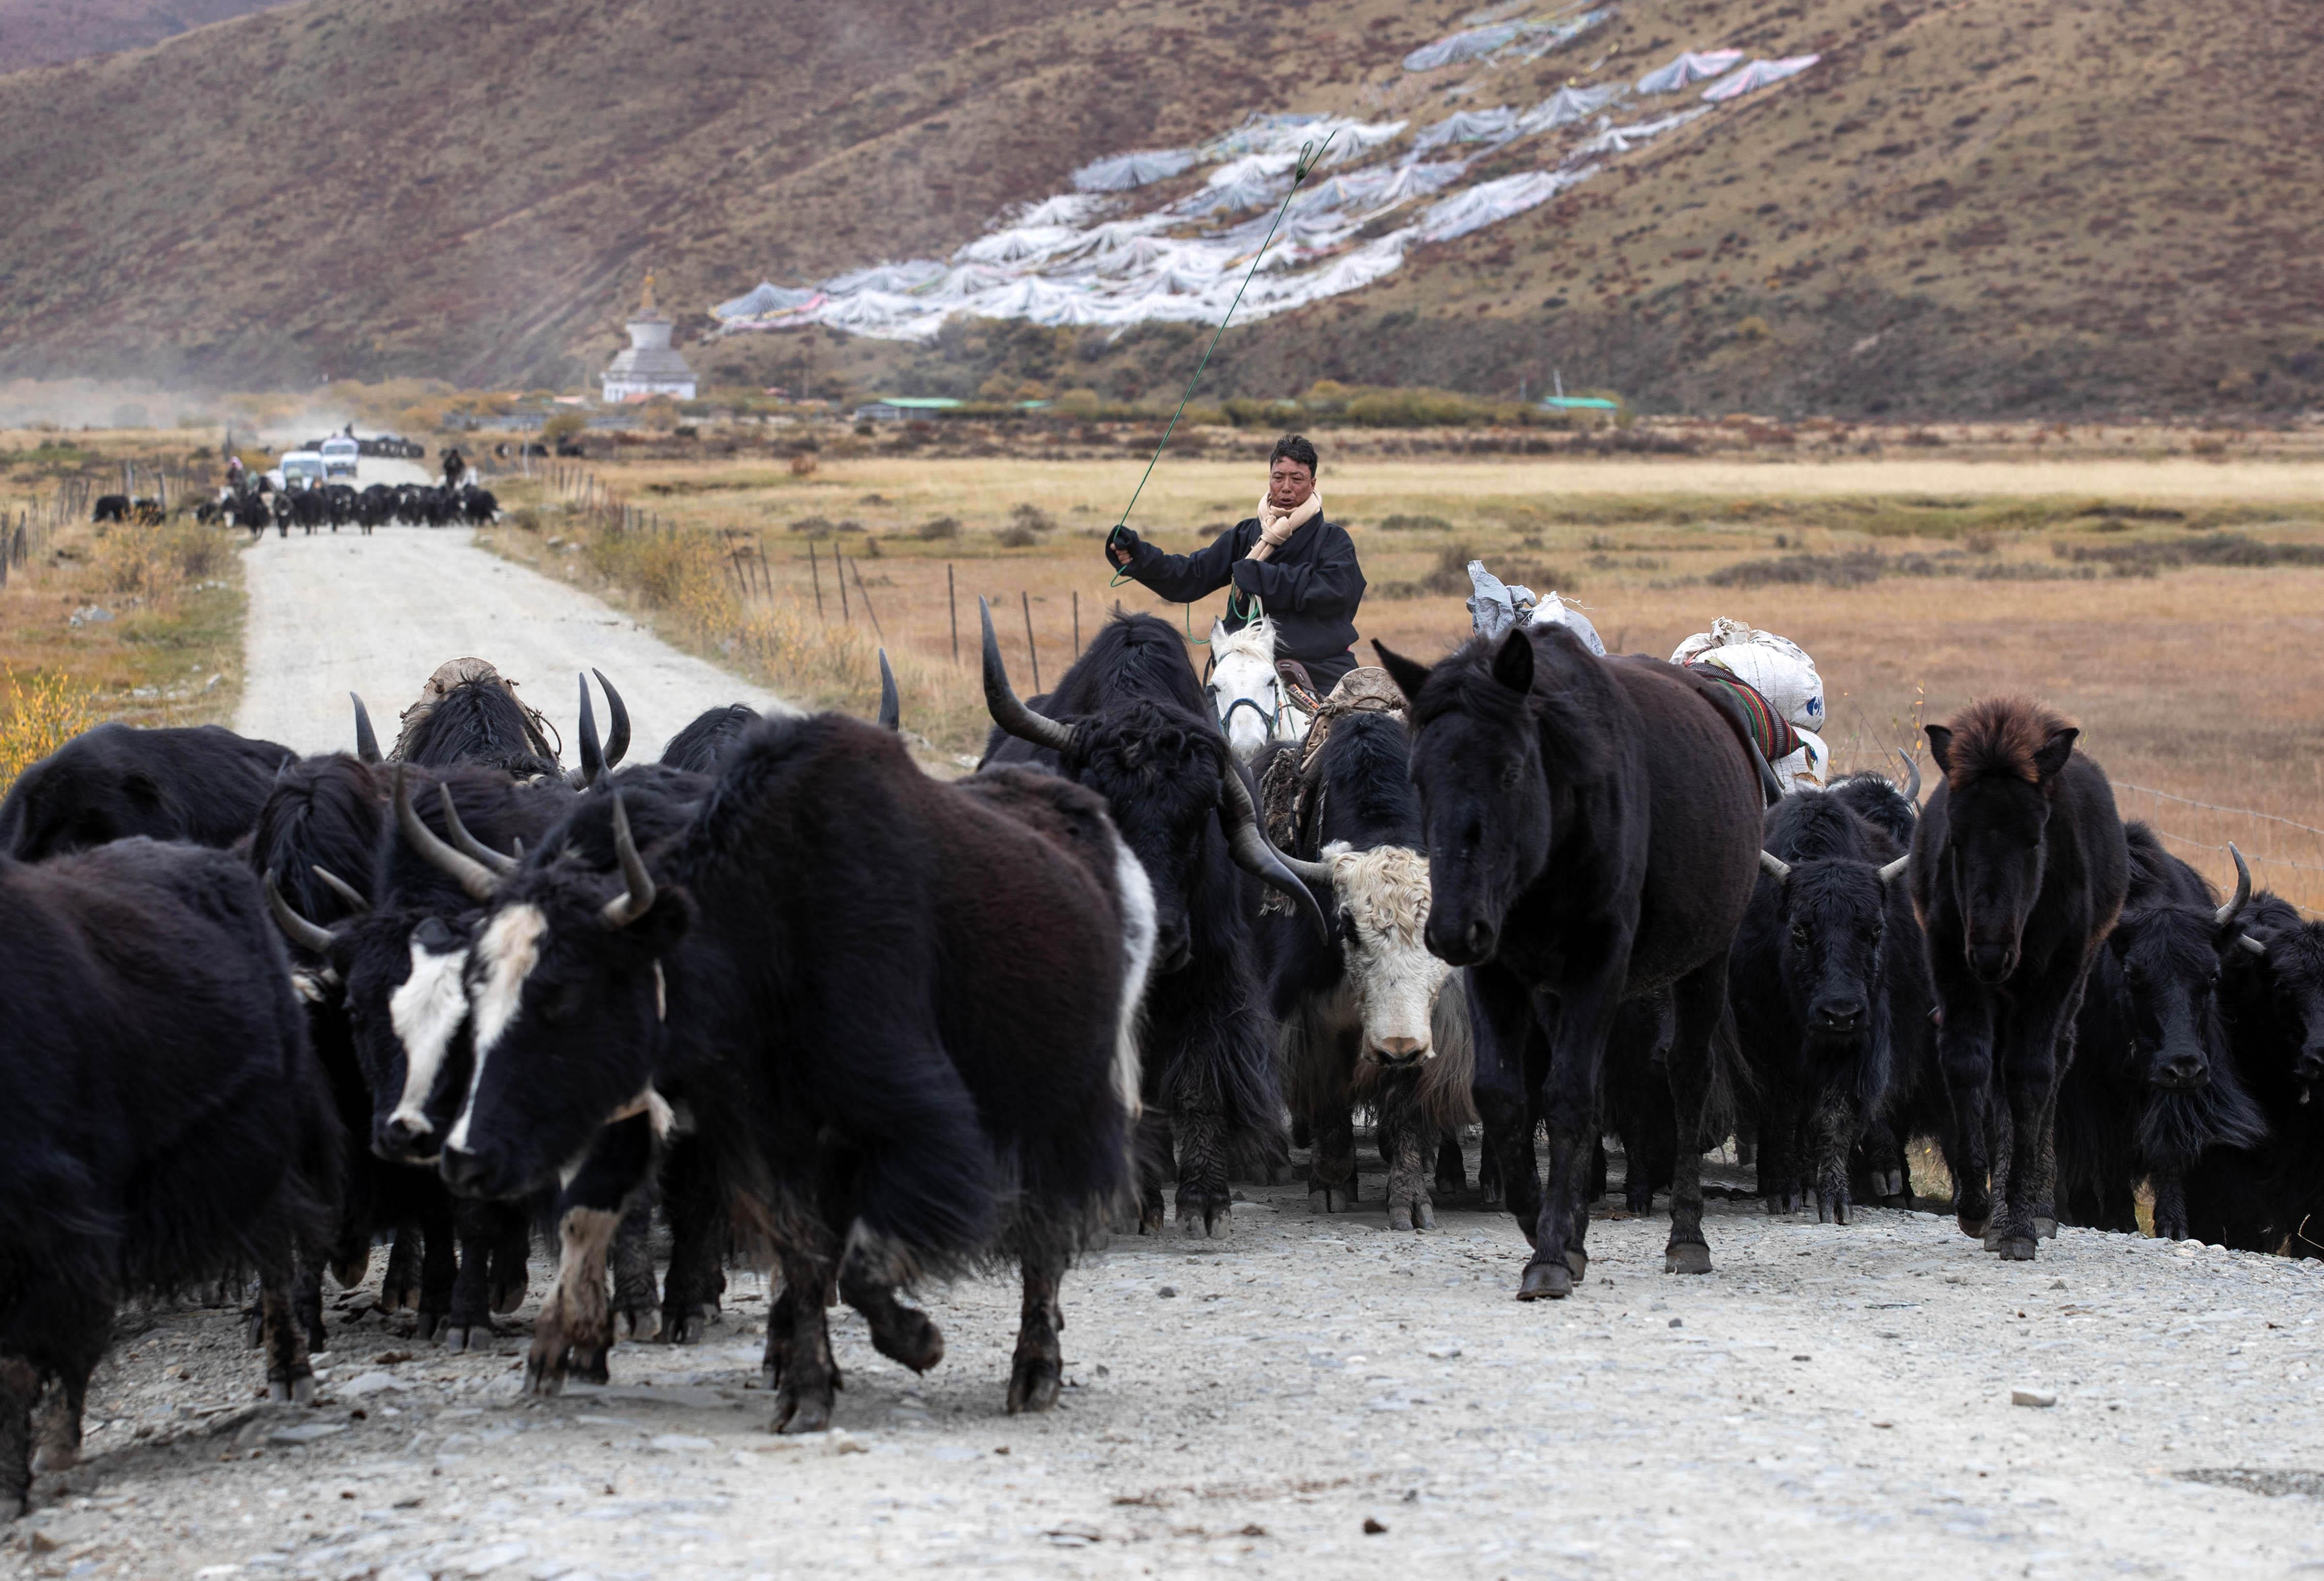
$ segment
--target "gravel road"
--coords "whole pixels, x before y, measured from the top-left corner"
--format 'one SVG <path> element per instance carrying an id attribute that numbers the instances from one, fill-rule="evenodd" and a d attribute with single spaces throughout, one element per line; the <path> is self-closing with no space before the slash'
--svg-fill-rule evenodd
<path id="1" fill-rule="evenodd" d="M 598 667 L 617 685 L 632 716 L 635 758 L 650 758 L 682 725 L 707 706 L 739 701 L 765 709 L 772 695 L 663 642 L 631 618 L 580 591 L 503 560 L 474 546 L 468 529 L 381 529 L 369 538 L 352 529 L 284 538 L 269 532 L 244 554 L 248 598 L 244 696 L 235 724 L 238 731 L 309 752 L 353 747 L 350 690 L 364 696 L 384 747 L 393 742 L 396 719 L 438 663 L 461 656 L 483 656 L 520 685 L 520 695 L 551 719 L 576 762 L 576 675 Z M 418 481 L 413 463 L 365 462 L 361 483 Z"/>
<path id="2" fill-rule="evenodd" d="M 1435 1233 L 1386 1231 L 1378 1175 L 1359 1214 L 1312 1217 L 1301 1188 L 1248 1188 L 1231 1240 L 1124 1239 L 1067 1281 L 1066 1393 L 1054 1415 L 1012 1420 L 1001 1411 L 1017 1298 L 997 1282 L 928 1292 L 948 1355 L 923 1379 L 876 1356 L 853 1313 L 833 1314 L 845 1386 L 828 1437 L 774 1439 L 756 1379 L 767 1289 L 754 1274 L 732 1278 L 724 1319 L 700 1347 L 622 1346 L 610 1387 L 532 1402 L 516 1394 L 530 1304 L 480 1353 L 454 1356 L 408 1338 L 408 1319 L 368 1311 L 374 1284 L 336 1299 L 323 1399 L 313 1410 L 252 1404 L 259 1368 L 219 1309 L 134 1315 L 91 1394 L 92 1456 L 13 1542 L 38 1573 L 91 1576 L 523 1577 L 1267 1575 L 1373 1576 L 2282 1576 L 2324 1566 L 2324 1359 L 2317 1265 L 2067 1228 L 2034 1264 L 2001 1264 L 1938 1217 L 1873 1209 L 1845 1228 L 1713 1202 L 1708 1226 L 1719 1269 L 1700 1280 L 1659 1272 L 1666 1221 L 1617 1219 L 1593 1227 L 1591 1276 L 1572 1301 L 1523 1305 L 1510 1299 L 1524 1248 L 1506 1215 L 1442 1207 Z"/>

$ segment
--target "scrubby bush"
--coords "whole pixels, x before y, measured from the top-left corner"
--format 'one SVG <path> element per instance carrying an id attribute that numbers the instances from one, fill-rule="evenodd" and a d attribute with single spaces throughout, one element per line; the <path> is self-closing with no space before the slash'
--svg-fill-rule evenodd
<path id="1" fill-rule="evenodd" d="M 921 524 L 915 535 L 924 541 L 945 540 L 958 538 L 962 525 L 957 519 L 947 515 L 936 518 Z"/>

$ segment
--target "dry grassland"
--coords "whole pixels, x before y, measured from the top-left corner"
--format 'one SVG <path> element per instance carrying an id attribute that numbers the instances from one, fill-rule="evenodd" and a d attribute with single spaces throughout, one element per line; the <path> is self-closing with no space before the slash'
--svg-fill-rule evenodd
<path id="1" fill-rule="evenodd" d="M 1991 690 L 2028 690 L 2077 717 L 2089 749 L 2116 777 L 2126 814 L 2149 818 L 2215 880 L 2231 875 L 2224 847 L 2233 838 L 2266 883 L 2304 905 L 2324 909 L 2324 685 L 2310 657 L 2324 648 L 2324 464 L 2314 462 L 1932 460 L 1328 461 L 1323 484 L 1333 517 L 1351 524 L 1372 589 L 1358 622 L 1363 633 L 1419 654 L 1440 653 L 1466 635 L 1465 584 L 1442 579 L 1463 549 L 1506 574 L 1574 596 L 1616 649 L 1664 653 L 1720 614 L 1785 633 L 1814 652 L 1830 693 L 1831 740 L 1841 768 L 1894 766 L 1893 749 L 1918 746 L 1918 727 Z M 902 670 L 908 721 L 948 754 L 973 754 L 984 727 L 973 672 L 976 596 L 991 597 L 1020 690 L 1034 689 L 1025 628 L 1029 611 L 1043 685 L 1072 659 L 1076 611 L 1084 639 L 1115 602 L 1205 631 L 1220 599 L 1185 611 L 1111 580 L 1098 542 L 1137 480 L 1138 466 L 1099 461 L 880 459 L 828 461 L 805 477 L 774 463 L 663 462 L 592 467 L 602 487 L 654 514 L 724 586 L 689 601 L 641 599 L 679 638 L 739 663 L 767 651 L 766 679 L 806 701 L 869 710 L 872 647 L 884 641 Z M 1165 462 L 1132 516 L 1148 539 L 1185 551 L 1250 510 L 1260 474 L 1246 463 Z M 504 551 L 602 584 L 622 569 L 552 488 L 509 481 L 500 493 L 519 507 Z M 2195 546 L 2238 539 L 2294 563 L 2173 565 Z M 733 546 L 764 550 L 770 596 L 734 596 L 757 573 L 720 559 Z M 771 647 L 720 633 L 752 619 L 780 629 Z M 1732 569 L 1746 563 L 1810 581 L 1765 583 Z M 847 557 L 844 622 L 834 550 Z M 954 613 L 961 623 L 961 666 L 951 659 Z"/>

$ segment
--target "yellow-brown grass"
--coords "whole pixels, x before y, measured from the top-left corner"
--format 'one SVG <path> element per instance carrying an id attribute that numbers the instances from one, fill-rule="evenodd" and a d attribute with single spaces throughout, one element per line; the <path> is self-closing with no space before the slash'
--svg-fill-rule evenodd
<path id="1" fill-rule="evenodd" d="M 2223 847 L 2232 837 L 2265 883 L 2301 905 L 2324 909 L 2324 685 L 2312 657 L 2324 645 L 2324 565 L 2200 566 L 2126 576 L 2061 553 L 2145 543 L 2164 549 L 2206 538 L 2188 524 L 2217 521 L 2262 543 L 2324 546 L 2324 467 L 2310 460 L 2259 464 L 1869 462 L 1330 460 L 1322 481 L 1333 518 L 1350 522 L 1373 589 L 1358 621 L 1363 634 L 1424 656 L 1446 650 L 1469 630 L 1460 593 L 1384 599 L 1385 584 L 1420 582 L 1455 551 L 1554 573 L 1617 650 L 1664 654 L 1722 614 L 1791 636 L 1815 655 L 1829 691 L 1830 739 L 1840 768 L 1893 768 L 1897 747 L 1927 759 L 1918 727 L 1984 694 L 2024 691 L 2079 719 L 2083 748 L 2111 772 L 2126 816 L 2144 816 L 2215 882 L 2233 876 Z M 974 669 L 976 596 L 990 596 L 1019 689 L 1035 685 L 1024 621 L 1029 609 L 1042 686 L 1072 660 L 1075 608 L 1084 640 L 1113 605 L 1158 613 L 1201 638 L 1223 602 L 1215 596 L 1185 611 L 1110 578 L 1099 542 L 1137 474 L 1129 463 L 828 459 L 805 477 L 776 460 L 593 465 L 602 483 L 675 527 L 673 537 L 611 551 L 537 485 L 505 483 L 502 497 L 537 501 L 525 527 L 501 534 L 510 552 L 649 593 L 681 640 L 747 666 L 799 702 L 868 711 L 877 692 L 870 649 L 882 640 L 899 662 L 908 722 L 954 754 L 973 752 L 985 727 Z M 1184 552 L 1250 510 L 1260 475 L 1250 464 L 1165 461 L 1149 483 L 1134 521 L 1148 538 Z M 1860 585 L 1707 584 L 1737 562 L 1869 552 L 1922 558 L 1923 574 L 1882 574 Z M 724 556 L 729 533 L 766 555 L 770 595 L 743 597 Z M 1028 505 L 1053 524 L 1025 548 L 1003 546 Z M 945 516 L 961 524 L 953 536 L 919 537 L 921 525 Z M 835 578 L 834 550 L 846 556 L 845 618 Z M 545 549 L 554 537 L 580 538 L 586 555 Z"/>

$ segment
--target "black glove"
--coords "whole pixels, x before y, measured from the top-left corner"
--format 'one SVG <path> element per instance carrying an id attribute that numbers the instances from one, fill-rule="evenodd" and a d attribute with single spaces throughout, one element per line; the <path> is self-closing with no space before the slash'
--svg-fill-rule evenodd
<path id="1" fill-rule="evenodd" d="M 1105 548 L 1109 561 L 1120 567 L 1125 567 L 1130 562 L 1141 542 L 1137 533 L 1124 524 L 1117 524 L 1109 534 L 1105 543 Z"/>

